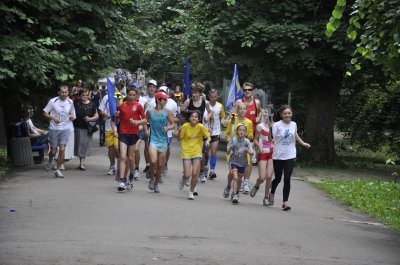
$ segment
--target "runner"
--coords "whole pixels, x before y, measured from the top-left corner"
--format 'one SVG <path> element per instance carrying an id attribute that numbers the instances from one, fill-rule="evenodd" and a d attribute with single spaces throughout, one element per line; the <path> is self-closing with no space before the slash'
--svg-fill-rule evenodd
<path id="1" fill-rule="evenodd" d="M 166 108 L 167 100 L 169 97 L 166 93 L 162 92 L 157 92 L 155 95 L 156 103 L 156 107 L 149 110 L 146 115 L 147 119 L 150 124 L 149 150 L 150 166 L 149 172 L 150 178 L 148 188 L 156 193 L 160 192 L 159 186 L 161 175 L 164 169 L 167 152 L 168 140 L 168 131 L 175 129 L 175 124 L 173 118 L 172 112 Z"/>
<path id="2" fill-rule="evenodd" d="M 265 194 L 263 200 L 263 206 L 269 206 L 268 195 L 271 188 L 273 171 L 273 162 L 272 158 L 273 152 L 272 129 L 273 123 L 270 117 L 268 109 L 263 109 L 261 115 L 262 123 L 258 124 L 256 129 L 254 141 L 254 145 L 258 148 L 258 162 L 259 176 L 255 184 L 252 188 L 250 192 L 250 196 L 253 197 L 255 196 L 264 180 L 266 179 L 265 190 Z"/>
<path id="3" fill-rule="evenodd" d="M 213 118 L 209 120 L 209 122 L 204 124 L 211 134 L 211 142 L 209 150 L 211 152 L 210 161 L 210 169 L 209 178 L 214 180 L 217 176 L 215 172 L 215 169 L 217 161 L 217 157 L 216 155 L 218 148 L 220 138 L 221 128 L 221 122 L 224 122 L 225 112 L 223 106 L 220 102 L 217 102 L 218 96 L 218 91 L 215 89 L 211 89 L 209 93 L 209 102 L 211 110 L 214 112 Z M 208 167 L 208 163 L 209 153 L 207 148 L 205 148 L 207 151 L 204 156 L 204 172 L 207 172 Z M 205 110 L 204 117 L 208 116 L 208 112 L 209 111 Z"/>
<path id="4" fill-rule="evenodd" d="M 156 104 L 155 99 L 155 94 L 157 90 L 157 84 L 156 80 L 149 80 L 148 84 L 147 85 L 147 96 L 145 97 L 147 101 L 147 106 L 145 109 L 146 113 L 149 109 L 155 108 Z M 149 158 L 149 154 L 148 150 L 149 150 L 148 137 L 144 137 L 147 139 L 143 139 L 145 143 L 144 154 L 145 159 L 146 163 L 146 166 L 143 172 L 146 173 L 146 176 L 150 176 L 147 173 L 149 169 L 150 160 Z M 149 127 L 150 123 L 146 125 Z"/>
<path id="5" fill-rule="evenodd" d="M 134 164 L 134 152 L 136 143 L 138 139 L 139 131 L 139 125 L 142 123 L 147 131 L 145 114 L 142 107 L 139 103 L 134 100 L 138 92 L 136 88 L 128 88 L 127 93 L 127 100 L 123 103 L 121 105 L 116 113 L 116 116 L 119 120 L 119 126 L 118 130 L 119 138 L 119 182 L 118 191 L 122 191 L 126 189 L 126 185 L 128 176 L 129 166 L 127 166 L 127 159 L 129 160 L 129 164 Z M 130 183 L 133 180 L 129 179 Z"/>
<path id="6" fill-rule="evenodd" d="M 136 144 L 135 147 L 135 166 L 133 174 L 133 180 L 137 182 L 140 178 L 140 172 L 139 168 L 140 162 L 140 146 L 143 141 L 146 142 L 148 141 L 148 136 L 145 131 L 143 126 L 141 124 L 139 127 L 139 139 Z M 137 94 L 136 101 L 140 103 L 146 114 L 148 107 L 147 98 L 144 94 L 143 89 L 140 83 L 139 82 L 135 82 L 134 84 L 133 82 L 133 86 L 137 88 L 139 93 Z M 148 162 L 148 157 L 146 160 L 146 165 Z"/>
<path id="7" fill-rule="evenodd" d="M 49 131 L 49 138 L 51 150 L 50 149 L 48 162 L 46 165 L 46 170 L 50 170 L 52 167 L 53 159 L 57 151 L 57 148 L 59 148 L 59 152 L 57 161 L 57 165 L 55 173 L 55 178 L 62 178 L 64 177 L 60 170 L 61 165 L 64 163 L 65 147 L 68 142 L 72 120 L 74 120 L 76 117 L 74 106 L 72 100 L 68 98 L 68 87 L 64 85 L 60 85 L 58 91 L 59 96 L 51 99 L 43 110 L 43 114 L 46 118 L 50 120 Z"/>
<path id="8" fill-rule="evenodd" d="M 291 209 L 288 203 L 288 201 L 290 190 L 290 180 L 294 166 L 294 160 L 296 157 L 296 139 L 304 148 L 311 148 L 310 144 L 303 141 L 297 133 L 297 124 L 292 120 L 292 111 L 291 107 L 287 105 L 283 105 L 278 112 L 282 119 L 274 124 L 272 130 L 274 138 L 273 164 L 275 177 L 272 183 L 271 191 L 268 197 L 268 201 L 270 205 L 274 205 L 274 197 L 276 189 L 282 178 L 282 172 L 284 175 L 283 199 L 282 210 L 287 211 Z"/>
<path id="9" fill-rule="evenodd" d="M 240 102 L 238 104 L 238 113 L 234 120 L 233 128 L 237 128 L 238 124 L 242 124 L 246 125 L 247 132 L 245 137 L 251 141 L 253 138 L 253 134 L 252 121 L 245 117 L 246 111 L 246 107 L 244 103 Z M 235 137 L 238 136 L 236 134 L 236 130 L 232 130 L 232 122 L 232 118 L 231 118 L 228 123 L 228 124 L 226 132 L 226 137 L 227 141 L 231 141 L 231 137 Z M 229 171 L 227 181 L 227 185 L 225 188 L 223 196 L 228 199 L 230 191 L 233 175 L 229 169 Z M 240 178 L 238 183 L 240 188 L 242 180 Z M 250 164 L 250 157 L 248 157 L 249 161 L 248 161 Z M 234 135 L 232 136 L 232 132 L 233 131 Z M 228 160 L 229 162 L 229 158 L 228 156 Z"/>
<path id="10" fill-rule="evenodd" d="M 173 138 L 173 135 L 174 129 L 168 131 L 168 142 L 166 158 L 164 170 L 162 174 L 162 177 L 166 177 L 168 173 L 168 163 L 170 155 L 170 150 Z M 175 117 L 177 117 L 178 107 L 177 103 L 171 98 L 169 97 L 167 100 L 166 106 L 165 106 L 167 110 L 168 110 L 172 113 L 174 122 L 175 124 L 179 122 L 179 120 Z M 159 88 L 159 92 L 162 92 L 168 95 L 168 89 L 166 86 L 162 86 Z M 160 180 L 162 183 L 162 178 Z M 172 124 L 168 124 L 169 126 Z"/>
<path id="11" fill-rule="evenodd" d="M 209 133 L 203 124 L 199 123 L 199 119 L 201 115 L 200 111 L 196 110 L 192 111 L 189 117 L 189 121 L 182 125 L 181 130 L 179 130 L 177 136 L 179 141 L 181 139 L 181 155 L 183 163 L 184 173 L 182 177 L 179 182 L 179 189 L 182 190 L 185 186 L 189 186 L 189 180 L 191 177 L 190 189 L 188 193 L 188 199 L 193 200 L 195 195 L 199 195 L 196 187 L 198 180 L 198 175 L 199 175 L 202 152 L 203 139 L 207 138 L 206 143 L 205 141 L 206 146 L 209 146 L 211 139 Z"/>
<path id="12" fill-rule="evenodd" d="M 256 127 L 260 120 L 261 104 L 259 100 L 254 98 L 253 95 L 254 85 L 246 81 L 243 85 L 243 91 L 244 93 L 243 98 L 235 102 L 235 107 L 236 111 L 239 102 L 245 103 L 246 107 L 246 118 L 252 121 L 253 125 L 253 136 L 255 132 Z M 241 189 L 245 194 L 249 193 L 250 189 L 250 182 L 249 182 L 252 170 L 252 163 L 256 163 L 256 158 L 254 155 L 250 164 L 249 162 L 244 175 L 243 187 Z"/>
<path id="13" fill-rule="evenodd" d="M 195 82 L 191 84 L 191 88 L 192 98 L 187 99 L 183 104 L 181 108 L 181 112 L 186 113 L 184 112 L 189 111 L 190 114 L 192 112 L 190 111 L 198 110 L 200 113 L 199 123 L 203 123 L 203 119 L 205 111 L 206 109 L 208 112 L 208 116 L 204 118 L 204 122 L 208 122 L 213 116 L 213 111 L 211 110 L 209 102 L 204 98 L 201 97 L 205 88 L 203 84 L 199 82 Z M 207 180 L 206 175 L 204 171 L 200 171 L 200 180 L 203 184 Z"/>
<path id="14" fill-rule="evenodd" d="M 231 200 L 233 204 L 238 204 L 239 200 L 239 194 L 238 187 L 239 179 L 241 179 L 245 171 L 245 168 L 248 163 L 248 155 L 252 156 L 254 152 L 252 148 L 252 145 L 249 139 L 245 138 L 247 132 L 247 128 L 245 124 L 238 124 L 236 128 L 236 136 L 233 141 L 233 144 L 230 140 L 227 147 L 227 153 L 230 157 L 229 159 L 230 173 L 233 177 L 232 184 L 232 188 L 233 190 L 231 196 Z"/>
<path id="15" fill-rule="evenodd" d="M 109 169 L 106 175 L 116 175 L 117 170 L 116 163 L 116 159 L 118 161 L 119 153 L 118 144 L 119 146 L 117 127 L 114 121 L 111 119 L 109 105 L 109 95 L 105 95 L 102 99 L 99 107 L 100 113 L 104 121 L 105 127 L 105 144 L 108 148 L 108 155 L 110 163 Z M 113 96 L 110 100 L 115 100 Z"/>

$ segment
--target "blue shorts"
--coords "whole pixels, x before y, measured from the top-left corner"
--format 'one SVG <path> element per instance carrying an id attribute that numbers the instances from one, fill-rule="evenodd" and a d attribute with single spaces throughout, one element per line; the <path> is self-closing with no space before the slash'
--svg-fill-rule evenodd
<path id="1" fill-rule="evenodd" d="M 161 153 L 166 152 L 168 147 L 167 143 L 154 143 L 154 141 L 149 143 L 149 147 L 155 148 L 157 151 Z"/>
<path id="2" fill-rule="evenodd" d="M 194 158 L 182 158 L 183 161 L 201 161 L 201 157 L 196 157 Z"/>
<path id="3" fill-rule="evenodd" d="M 244 174 L 245 170 L 246 167 L 240 167 L 235 164 L 231 164 L 233 163 L 229 164 L 231 165 L 231 171 L 237 170 L 239 174 Z"/>
<path id="4" fill-rule="evenodd" d="M 170 149 L 172 142 L 173 137 L 168 137 L 168 141 L 167 148 Z"/>
<path id="5" fill-rule="evenodd" d="M 120 134 L 119 137 L 119 141 L 129 146 L 135 145 L 139 138 L 137 134 Z"/>

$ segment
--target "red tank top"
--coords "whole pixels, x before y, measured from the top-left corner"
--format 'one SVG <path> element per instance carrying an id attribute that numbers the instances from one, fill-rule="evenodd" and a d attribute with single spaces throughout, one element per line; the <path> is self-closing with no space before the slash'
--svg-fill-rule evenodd
<path id="1" fill-rule="evenodd" d="M 251 105 L 247 105 L 243 97 L 242 100 L 246 105 L 246 118 L 247 118 L 252 121 L 253 125 L 253 129 L 255 130 L 257 123 L 256 124 L 257 112 L 257 108 L 255 99 L 253 97 L 252 103 Z"/>

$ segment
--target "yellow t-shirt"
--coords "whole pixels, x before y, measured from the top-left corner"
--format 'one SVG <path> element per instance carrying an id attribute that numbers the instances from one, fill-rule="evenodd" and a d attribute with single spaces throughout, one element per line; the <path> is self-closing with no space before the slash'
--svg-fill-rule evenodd
<path id="1" fill-rule="evenodd" d="M 204 125 L 198 123 L 194 126 L 191 126 L 190 122 L 187 122 L 181 126 L 181 158 L 189 158 L 202 157 L 203 138 L 208 138 L 210 135 Z"/>
<path id="2" fill-rule="evenodd" d="M 239 119 L 236 115 L 235 119 L 234 128 L 234 137 L 236 137 L 236 129 L 238 124 L 245 124 L 247 128 L 247 132 L 246 137 L 247 138 L 250 140 L 252 140 L 254 136 L 253 135 L 253 124 L 251 120 L 247 118 L 246 118 L 243 120 L 239 120 Z M 230 119 L 227 126 L 226 133 L 225 132 L 226 139 L 229 139 L 231 137 L 231 133 L 232 119 Z"/>

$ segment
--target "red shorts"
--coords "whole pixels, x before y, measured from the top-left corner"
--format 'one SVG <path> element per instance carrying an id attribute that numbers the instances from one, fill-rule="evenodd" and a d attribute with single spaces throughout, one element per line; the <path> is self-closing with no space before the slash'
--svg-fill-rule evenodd
<path id="1" fill-rule="evenodd" d="M 262 153 L 264 154 L 259 153 L 258 156 L 258 160 L 265 161 L 272 159 L 273 159 L 273 153 Z"/>

